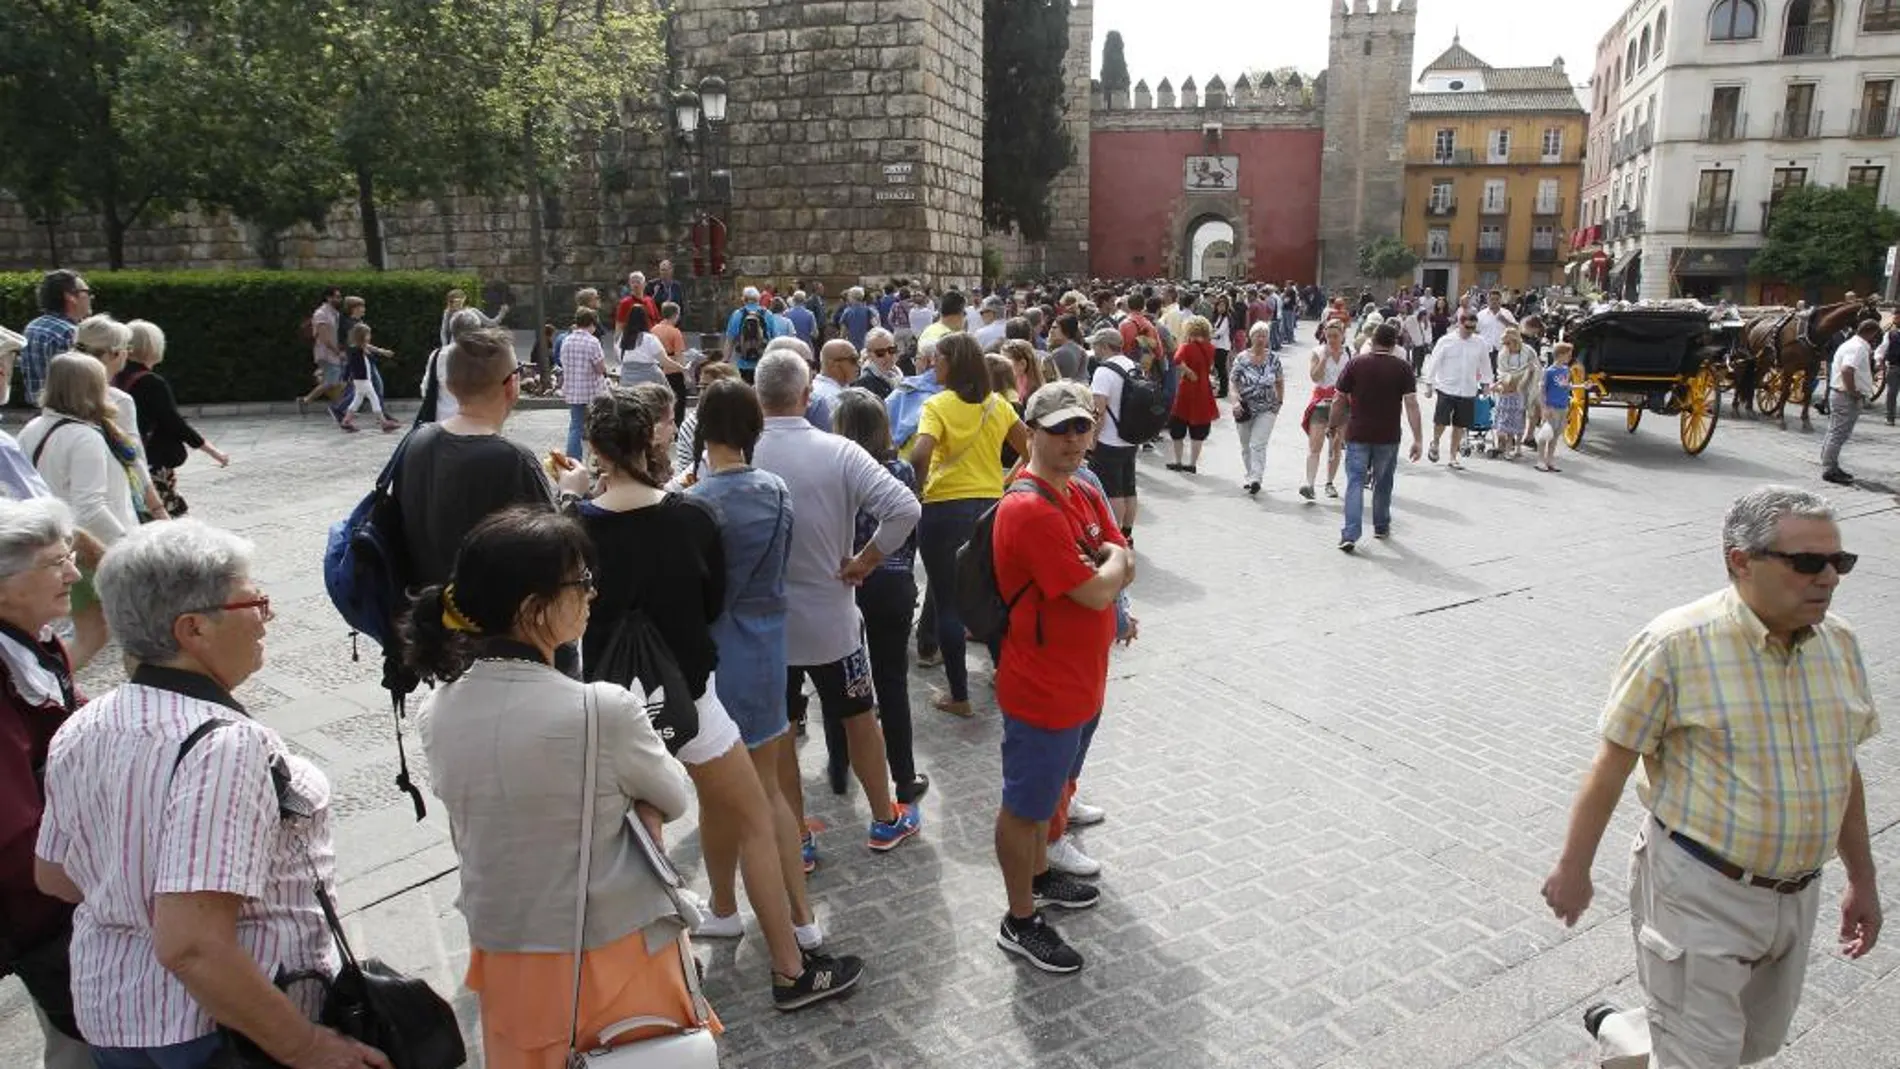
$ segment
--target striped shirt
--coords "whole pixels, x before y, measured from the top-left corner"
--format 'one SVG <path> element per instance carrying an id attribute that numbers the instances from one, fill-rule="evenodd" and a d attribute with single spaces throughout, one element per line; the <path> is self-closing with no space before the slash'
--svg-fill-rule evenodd
<path id="1" fill-rule="evenodd" d="M 607 393 L 609 385 L 605 372 L 605 356 L 599 341 L 587 330 L 575 330 L 568 333 L 560 347 L 563 400 L 570 405 L 590 403 L 595 397 Z"/>
<path id="2" fill-rule="evenodd" d="M 62 867 L 85 896 L 75 913 L 70 955 L 77 1023 L 94 1046 L 148 1048 L 191 1041 L 212 1032 L 215 1023 L 157 958 L 153 938 L 153 896 L 167 893 L 220 892 L 244 897 L 237 921 L 237 942 L 266 973 L 319 969 L 333 976 L 340 963 L 316 899 L 314 879 L 334 882 L 327 779 L 312 763 L 290 754 L 277 732 L 243 715 L 241 707 L 205 676 L 142 665 L 128 684 L 95 700 L 67 721 L 53 739 L 46 769 L 46 807 L 35 852 Z M 173 772 L 181 742 L 200 724 L 213 717 L 230 724 L 203 737 Z M 306 816 L 281 817 L 272 770 L 275 761 L 289 774 L 284 806 Z M 314 1020 L 319 997 L 315 984 L 297 984 L 290 993 Z"/>
<path id="3" fill-rule="evenodd" d="M 1877 733 L 1879 725 L 1858 641 L 1851 626 L 1831 615 L 1783 648 L 1732 587 L 1661 615 L 1627 646 L 1599 726 L 1605 740 L 1643 755 L 1637 788 L 1640 799 L 1659 821 L 1751 873 L 1789 878 L 1820 867 L 1834 852 L 1852 785 L 1856 747 Z"/>

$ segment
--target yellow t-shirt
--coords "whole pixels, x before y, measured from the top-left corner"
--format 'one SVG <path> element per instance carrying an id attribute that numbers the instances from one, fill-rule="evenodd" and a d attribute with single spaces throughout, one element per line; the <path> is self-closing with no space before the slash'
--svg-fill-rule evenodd
<path id="1" fill-rule="evenodd" d="M 930 435 L 935 441 L 929 472 L 925 480 L 922 499 L 925 503 L 976 498 L 999 498 L 1003 492 L 1001 449 L 1018 418 L 1013 408 L 999 394 L 992 393 L 980 404 L 970 404 L 947 389 L 931 397 L 923 406 L 917 433 Z"/>

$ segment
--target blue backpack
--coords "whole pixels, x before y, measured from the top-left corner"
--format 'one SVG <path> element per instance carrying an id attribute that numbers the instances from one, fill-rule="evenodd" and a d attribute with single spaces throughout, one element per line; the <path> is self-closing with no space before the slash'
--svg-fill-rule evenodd
<path id="1" fill-rule="evenodd" d="M 356 642 L 358 634 L 368 637 L 383 650 L 383 687 L 391 694 L 399 761 L 396 785 L 411 798 L 418 822 L 426 815 L 426 807 L 408 772 L 402 737 L 404 698 L 420 684 L 402 662 L 394 621 L 407 606 L 410 571 L 400 509 L 390 487 L 416 431 L 411 432 L 399 443 L 376 480 L 374 487 L 352 510 L 349 515 L 329 528 L 322 569 L 327 593 L 342 619 L 351 628 L 352 660 L 360 660 Z"/>

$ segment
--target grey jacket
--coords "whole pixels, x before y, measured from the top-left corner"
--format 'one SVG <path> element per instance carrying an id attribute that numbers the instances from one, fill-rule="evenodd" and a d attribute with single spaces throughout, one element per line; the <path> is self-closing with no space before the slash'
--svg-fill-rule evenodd
<path id="1" fill-rule="evenodd" d="M 686 813 L 693 794 L 685 771 L 653 732 L 640 700 L 614 684 L 583 684 L 545 665 L 515 660 L 478 661 L 464 676 L 436 690 L 424 703 L 421 731 L 434 792 L 444 802 L 461 867 L 458 906 L 466 919 L 471 945 L 496 952 L 563 952 L 571 950 L 578 869 L 585 737 L 584 687 L 595 688 L 601 729 L 585 948 L 597 948 L 644 929 L 650 953 L 677 937 L 681 927 L 666 891 L 650 872 L 626 823 L 636 800 L 647 802 L 673 821 Z"/>

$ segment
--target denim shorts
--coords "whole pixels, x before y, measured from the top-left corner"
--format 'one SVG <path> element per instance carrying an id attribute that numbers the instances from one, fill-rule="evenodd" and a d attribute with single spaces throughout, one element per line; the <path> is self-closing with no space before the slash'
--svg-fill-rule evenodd
<path id="1" fill-rule="evenodd" d="M 1085 723 L 1062 730 L 1043 729 L 1005 714 L 1002 745 L 1003 807 L 1014 816 L 1027 821 L 1045 821 L 1053 818 L 1068 782 L 1079 777 L 1099 721 L 1099 714 Z"/>

